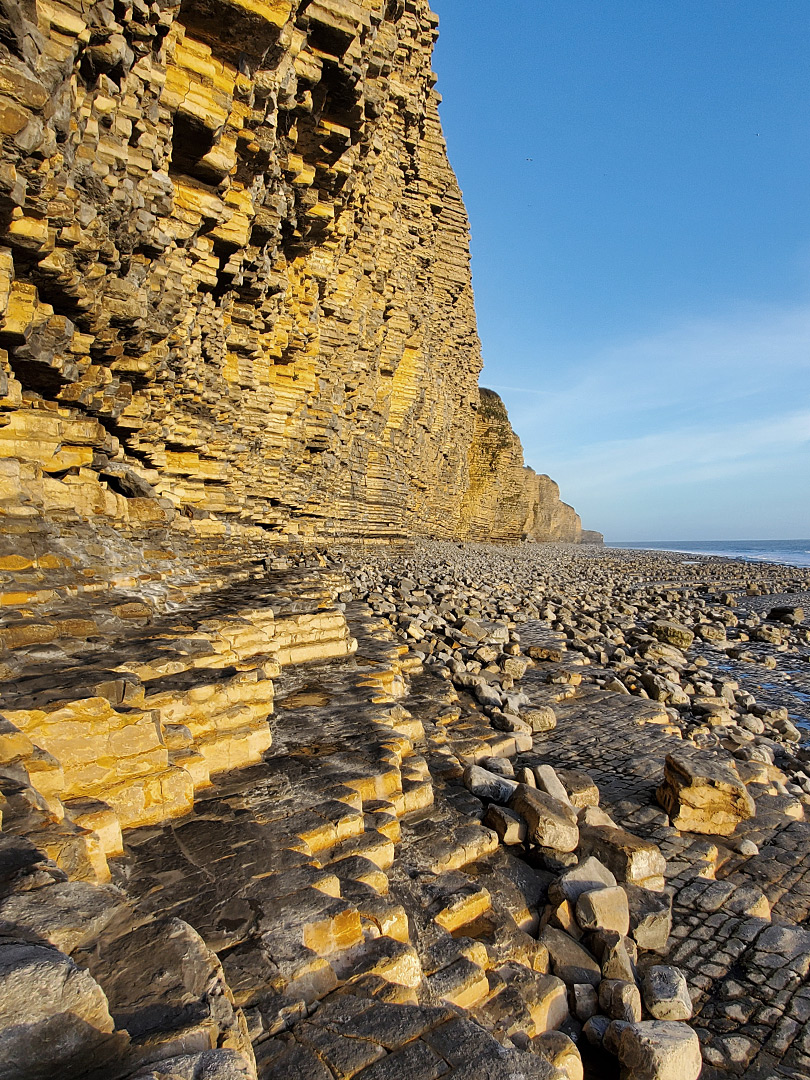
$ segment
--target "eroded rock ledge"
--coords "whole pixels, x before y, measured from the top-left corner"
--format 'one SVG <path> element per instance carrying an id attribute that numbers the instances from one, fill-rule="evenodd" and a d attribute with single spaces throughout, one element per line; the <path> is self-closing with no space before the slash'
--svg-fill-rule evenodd
<path id="1" fill-rule="evenodd" d="M 810 585 L 807 571 L 550 544 L 501 548 L 437 543 L 403 551 L 349 548 L 294 553 L 209 547 L 196 551 L 198 589 L 156 608 L 125 592 L 102 591 L 83 628 L 74 624 L 69 595 L 48 602 L 63 635 L 41 645 L 9 641 L 0 705 L 0 1063 L 8 1076 L 136 1080 L 281 1080 L 297 1074 L 320 1080 L 574 1080 L 610 1076 L 620 1062 L 628 1080 L 685 1080 L 806 1075 L 810 1063 L 808 795 L 810 754 L 771 689 L 750 693 L 762 671 L 801 702 L 810 638 L 799 601 Z"/>

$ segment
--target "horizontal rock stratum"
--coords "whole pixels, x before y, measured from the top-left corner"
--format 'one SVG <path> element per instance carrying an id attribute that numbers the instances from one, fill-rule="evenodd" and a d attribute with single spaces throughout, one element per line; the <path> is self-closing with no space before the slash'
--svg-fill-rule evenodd
<path id="1" fill-rule="evenodd" d="M 430 58 L 439 20 L 423 2 L 226 0 L 152 4 L 35 0 L 0 5 L 0 410 L 0 500 L 16 516 L 40 515 L 150 528 L 167 524 L 194 537 L 432 536 L 579 541 L 579 520 L 549 479 L 523 471 L 522 451 L 497 396 L 476 387 L 481 363 L 471 288 L 467 214 L 444 147 Z"/>

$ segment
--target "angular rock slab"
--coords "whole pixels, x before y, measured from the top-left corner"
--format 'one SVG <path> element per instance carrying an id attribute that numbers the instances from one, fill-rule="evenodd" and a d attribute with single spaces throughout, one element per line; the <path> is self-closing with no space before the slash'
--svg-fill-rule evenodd
<path id="1" fill-rule="evenodd" d="M 464 769 L 463 781 L 466 788 L 475 796 L 503 805 L 507 804 L 518 788 L 517 782 L 497 774 L 478 765 L 469 765 Z"/>
<path id="2" fill-rule="evenodd" d="M 539 935 L 539 941 L 548 948 L 553 973 L 568 985 L 587 984 L 596 987 L 601 982 L 602 974 L 600 966 L 593 956 L 582 946 L 566 933 L 550 926 L 546 926 Z"/>
<path id="3" fill-rule="evenodd" d="M 664 781 L 656 793 L 657 800 L 670 816 L 673 826 L 683 831 L 714 835 L 728 836 L 733 833 L 739 823 L 754 816 L 756 807 L 744 784 L 732 767 L 724 764 L 708 753 L 673 753 L 666 756 Z"/>
<path id="4" fill-rule="evenodd" d="M 687 1024 L 663 1021 L 642 1021 L 623 1028 L 619 1042 L 618 1057 L 625 1067 L 627 1080 L 697 1080 L 703 1067 L 698 1036 Z"/>
<path id="5" fill-rule="evenodd" d="M 649 629 L 650 633 L 661 642 L 683 650 L 688 649 L 694 640 L 694 633 L 691 629 L 679 622 L 666 620 L 656 620 L 650 624 Z"/>
<path id="6" fill-rule="evenodd" d="M 627 895 L 620 885 L 581 893 L 576 904 L 576 915 L 577 921 L 583 930 L 612 930 L 623 936 L 629 933 L 630 918 Z"/>
<path id="7" fill-rule="evenodd" d="M 640 948 L 654 951 L 666 949 L 672 925 L 672 896 L 670 892 L 656 892 L 629 883 L 624 886 L 629 905 L 630 921 L 630 934 Z"/>
<path id="8" fill-rule="evenodd" d="M 663 888 L 663 878 L 666 868 L 666 861 L 659 849 L 652 841 L 642 839 L 621 828 L 610 825 L 582 825 L 580 829 L 580 854 L 594 856 L 610 870 L 620 882 L 643 883 L 655 883 L 659 888 Z"/>
<path id="9" fill-rule="evenodd" d="M 645 971 L 642 980 L 642 991 L 644 1003 L 650 1015 L 656 1019 L 668 1021 L 685 1021 L 691 1019 L 693 1008 L 686 979 L 680 969 L 667 965 L 655 965 Z"/>
<path id="10" fill-rule="evenodd" d="M 51 946 L 19 942 L 0 943 L 0 1076 L 23 1080 L 48 1080 L 58 1072 L 59 1080 L 78 1077 L 121 1058 L 129 1041 L 125 1034 L 113 1032 L 114 1025 L 103 990 L 87 971 L 82 970 L 67 956 Z"/>
<path id="11" fill-rule="evenodd" d="M 580 860 L 577 866 L 565 872 L 549 886 L 549 898 L 552 902 L 559 903 L 566 900 L 574 904 L 582 893 L 602 888 L 615 887 L 617 882 L 615 877 L 600 860 L 592 856 Z"/>
<path id="12" fill-rule="evenodd" d="M 571 807 L 534 788 L 520 784 L 509 801 L 510 808 L 523 817 L 527 824 L 529 840 L 544 847 L 566 853 L 574 851 L 577 847 L 579 840 L 579 832 L 576 815 Z"/>

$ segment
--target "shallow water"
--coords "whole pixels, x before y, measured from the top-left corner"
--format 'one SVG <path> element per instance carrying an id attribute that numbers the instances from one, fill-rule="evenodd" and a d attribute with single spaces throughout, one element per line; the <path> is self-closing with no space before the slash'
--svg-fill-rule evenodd
<path id="1" fill-rule="evenodd" d="M 754 562 L 766 562 L 801 567 L 810 567 L 810 539 L 795 539 L 790 540 L 759 540 L 659 541 L 613 542 L 605 545 L 611 548 L 643 550 L 659 550 L 716 556 Z"/>

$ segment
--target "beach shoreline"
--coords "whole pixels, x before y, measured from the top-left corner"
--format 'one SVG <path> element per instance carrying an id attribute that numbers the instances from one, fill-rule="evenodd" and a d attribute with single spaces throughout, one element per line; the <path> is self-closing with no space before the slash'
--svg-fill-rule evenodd
<path id="1" fill-rule="evenodd" d="M 629 550 L 672 553 L 686 555 L 710 556 L 757 564 L 790 566 L 800 568 L 810 568 L 810 539 L 796 539 L 792 540 L 750 540 L 686 541 L 606 542 L 605 546 L 614 550 Z"/>

